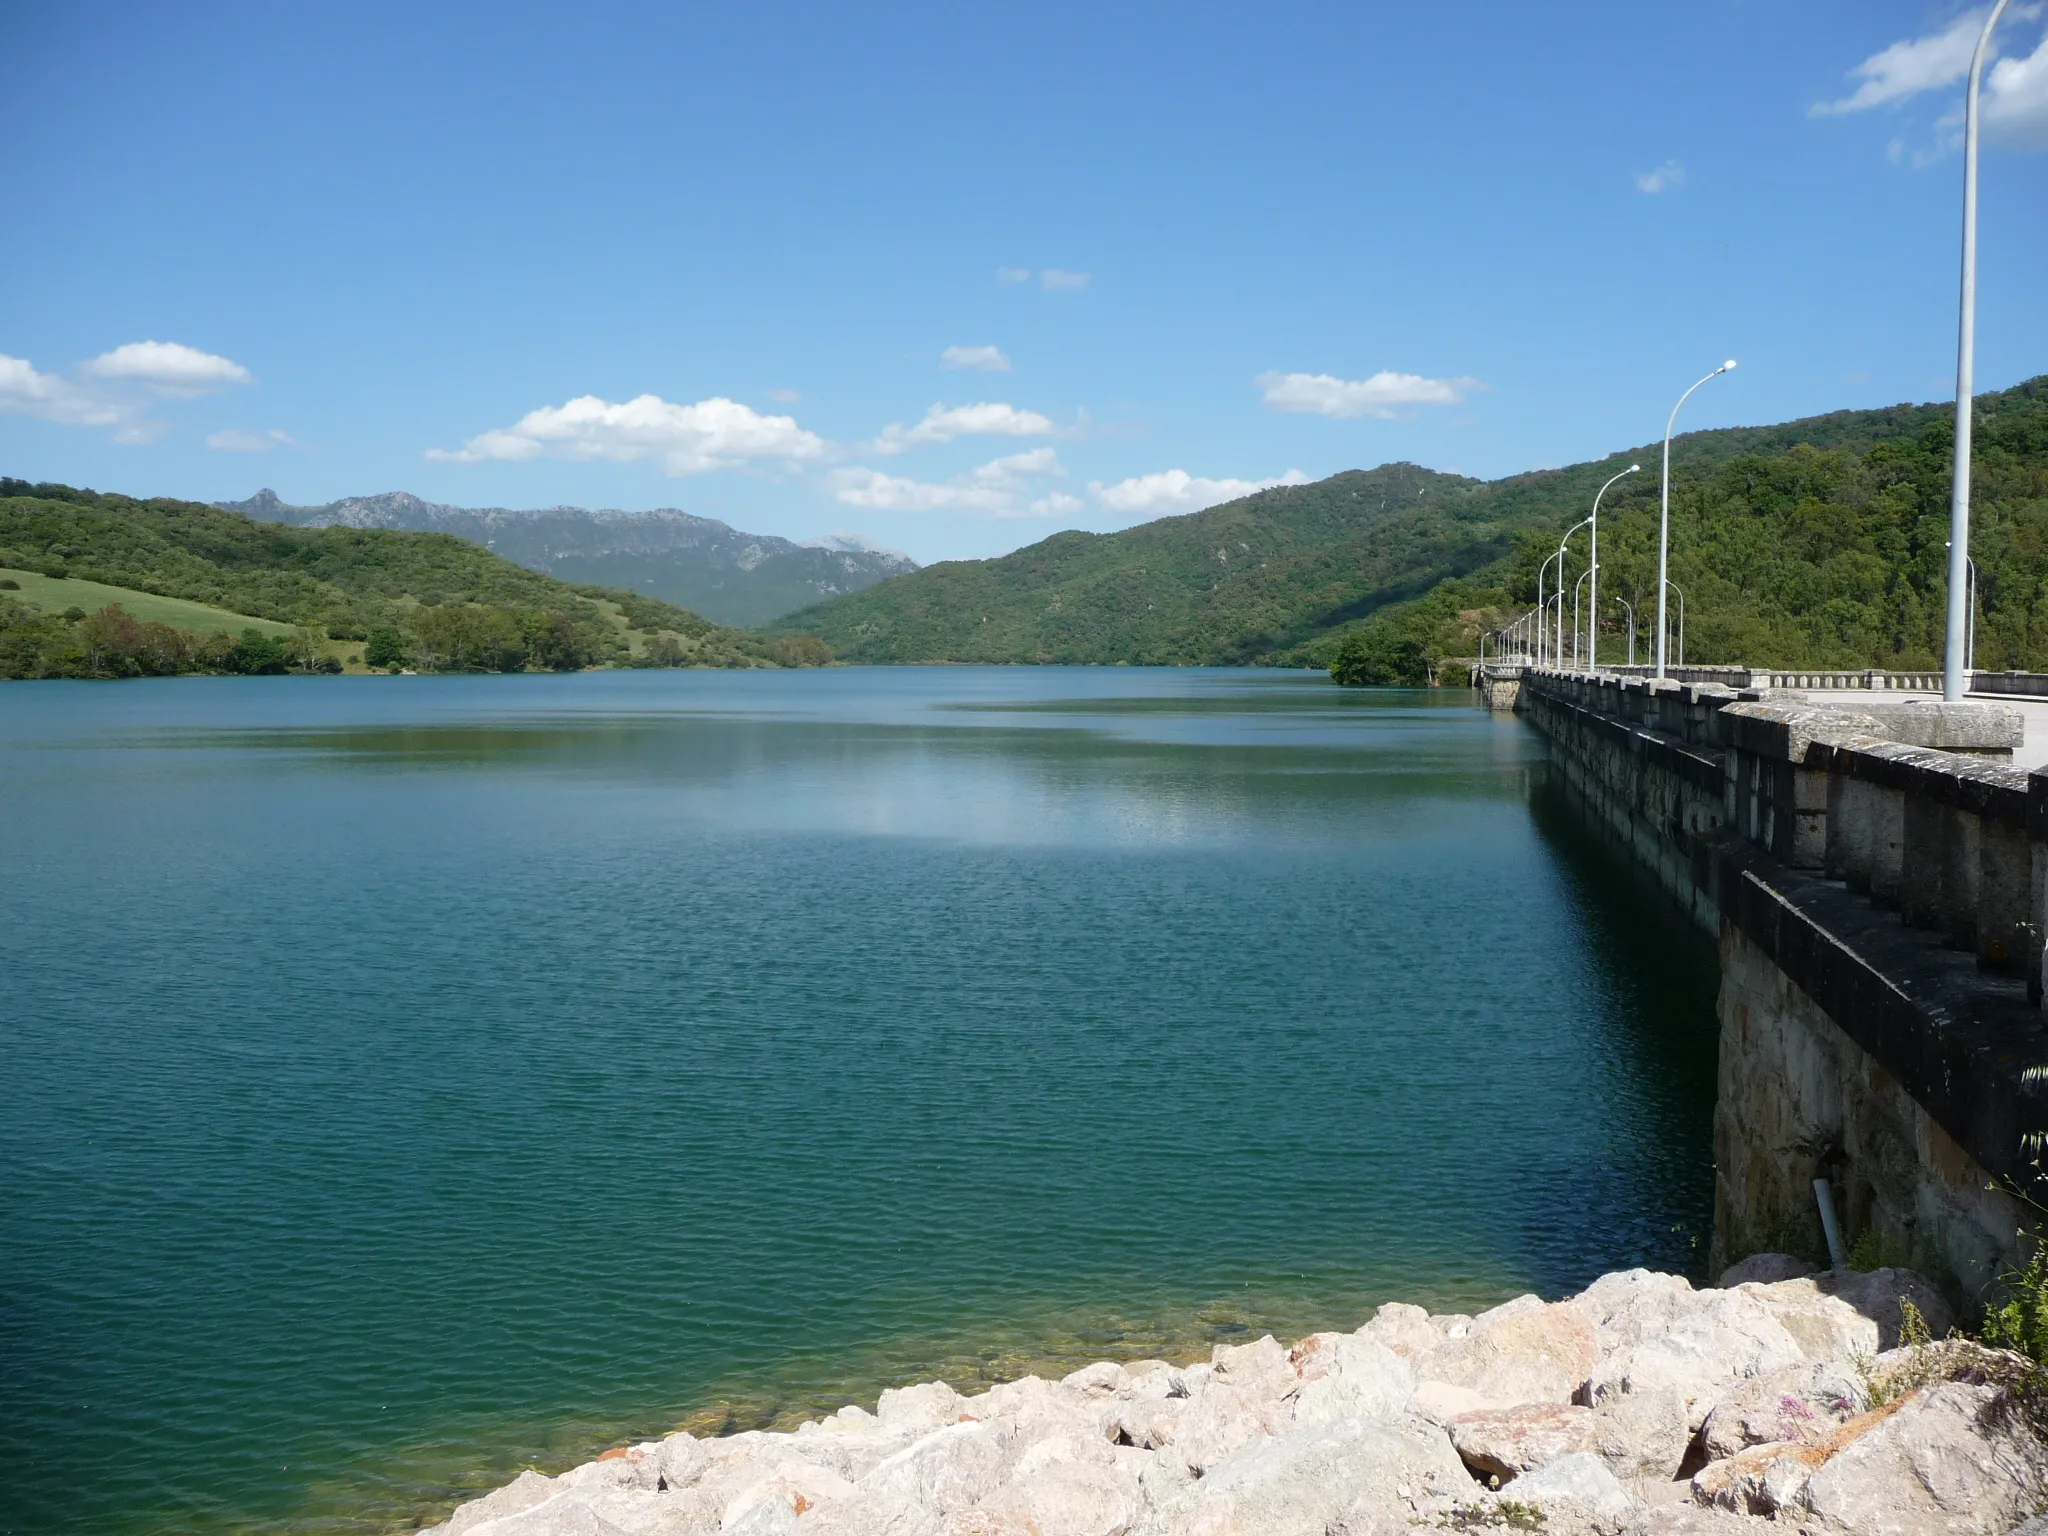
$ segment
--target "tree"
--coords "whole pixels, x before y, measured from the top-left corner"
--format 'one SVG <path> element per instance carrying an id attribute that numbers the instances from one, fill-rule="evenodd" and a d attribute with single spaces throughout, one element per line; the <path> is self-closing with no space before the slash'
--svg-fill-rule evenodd
<path id="1" fill-rule="evenodd" d="M 1351 634 L 1332 659 L 1329 672 L 1334 681 L 1348 686 L 1387 686 L 1420 687 L 1429 683 L 1429 663 L 1419 640 L 1391 633 L 1382 627 Z"/>
<path id="2" fill-rule="evenodd" d="M 411 657 L 411 649 L 404 636 L 398 629 L 388 626 L 379 626 L 369 630 L 363 655 L 366 666 L 375 669 L 400 669 Z"/>

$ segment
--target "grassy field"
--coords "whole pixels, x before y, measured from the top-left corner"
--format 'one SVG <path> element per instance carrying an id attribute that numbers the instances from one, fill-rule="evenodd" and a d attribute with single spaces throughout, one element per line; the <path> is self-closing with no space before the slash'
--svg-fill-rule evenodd
<path id="1" fill-rule="evenodd" d="M 13 580 L 20 589 L 3 593 L 43 612 L 61 612 L 73 605 L 90 612 L 117 602 L 138 621 L 161 623 L 195 633 L 222 631 L 237 637 L 244 628 L 254 628 L 267 635 L 291 634 L 292 626 L 272 620 L 243 615 L 181 599 L 73 578 L 53 578 L 34 571 L 0 567 L 0 580 Z"/>

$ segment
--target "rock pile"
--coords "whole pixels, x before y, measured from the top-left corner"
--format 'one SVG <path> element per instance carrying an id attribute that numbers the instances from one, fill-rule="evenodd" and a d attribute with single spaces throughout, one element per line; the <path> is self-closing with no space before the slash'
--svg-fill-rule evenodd
<path id="1" fill-rule="evenodd" d="M 1097 1363 L 1055 1382 L 1030 1377 L 964 1398 L 940 1381 L 883 1393 L 873 1414 L 855 1405 L 793 1431 L 699 1440 L 685 1434 L 622 1449 L 552 1479 L 532 1472 L 457 1511 L 438 1536 L 1359 1536 L 1428 1530 L 1610 1536 L 1860 1533 L 1882 1536 L 2000 1536 L 2048 1506 L 2048 1455 L 2016 1392 L 2024 1361 L 1960 1341 L 1900 1347 L 1908 1301 L 1942 1334 L 1949 1311 L 1925 1280 L 1901 1270 L 1802 1276 L 1793 1261 L 1769 1255 L 1737 1267 L 1710 1290 L 1649 1270 L 1611 1274 L 1562 1303 L 1526 1296 L 1472 1318 L 1388 1303 L 1358 1331 L 1217 1347 L 1207 1363 Z"/>

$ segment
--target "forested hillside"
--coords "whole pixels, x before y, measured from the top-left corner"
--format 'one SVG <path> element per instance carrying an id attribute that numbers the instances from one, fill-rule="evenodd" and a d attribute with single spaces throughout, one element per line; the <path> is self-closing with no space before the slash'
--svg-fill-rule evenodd
<path id="1" fill-rule="evenodd" d="M 997 560 L 942 563 L 790 616 L 780 627 L 822 637 L 840 654 L 864 661 L 1012 661 L 1182 664 L 1253 662 L 1503 556 L 1512 546 L 1511 529 L 1474 497 L 1482 483 L 1401 463 L 1304 486 L 1277 488 L 1203 512 L 1158 520 L 1110 536 L 1068 531 Z"/>
<path id="2" fill-rule="evenodd" d="M 602 664 L 750 666 L 809 663 L 830 656 L 822 646 L 760 640 L 634 592 L 561 583 L 450 535 L 350 528 L 301 528 L 263 523 L 207 505 L 159 499 L 145 501 L 56 485 L 0 480 L 0 566 L 186 600 L 293 626 L 306 634 L 300 660 L 311 666 L 319 637 L 364 641 L 370 665 L 449 670 L 571 669 Z M 81 640 L 81 619 L 0 592 L 0 676 L 33 676 L 191 670 L 277 670 L 232 656 L 233 642 L 197 647 L 124 615 L 98 625 L 119 643 L 95 646 Z"/>
<path id="3" fill-rule="evenodd" d="M 1953 435 L 1953 407 L 1942 405 L 1834 415 L 1781 427 L 1695 435 L 1674 452 L 1670 574 L 1685 608 L 1684 658 L 1693 663 L 1931 668 L 1942 659 Z M 1978 570 L 1977 666 L 2048 671 L 2048 376 L 1976 400 L 1971 548 Z M 1510 558 L 1302 649 L 1287 659 L 1334 660 L 1359 680 L 1421 680 L 1432 658 L 1472 655 L 1479 630 L 1524 611 L 1536 601 L 1536 571 L 1603 479 L 1631 460 L 1620 457 L 1567 471 L 1580 493 L 1565 509 L 1533 520 Z M 1627 603 L 1638 608 L 1638 658 L 1648 659 L 1654 621 L 1658 493 L 1655 458 L 1644 450 L 1644 472 L 1611 491 L 1601 518 L 1602 660 L 1624 659 Z M 1526 476 L 1488 488 L 1492 494 L 1535 497 L 1545 476 Z M 1584 532 L 1573 539 L 1566 576 L 1573 587 L 1586 568 Z M 1675 656 L 1680 597 L 1670 598 Z"/>
<path id="4" fill-rule="evenodd" d="M 941 564 L 790 616 L 783 626 L 821 637 L 853 660 L 910 660 L 1329 664 L 1347 644 L 1354 676 L 1424 679 L 1434 658 L 1472 655 L 1480 631 L 1535 602 L 1535 570 L 1608 477 L 1636 461 L 1644 472 L 1614 487 L 1603 508 L 1602 632 L 1622 639 L 1625 601 L 1638 605 L 1645 645 L 1653 612 L 1658 444 L 1595 461 L 1486 483 L 1399 464 L 1262 493 L 1219 507 L 1110 534 L 1063 533 L 998 560 Z M 1672 578 L 1685 595 L 1687 660 L 1923 667 L 1939 658 L 1951 407 L 1907 406 L 1835 413 L 1780 425 L 1687 434 L 1675 441 Z M 1978 400 L 1976 553 L 1981 570 L 1980 666 L 2048 665 L 2048 635 L 2040 621 L 2048 522 L 2048 378 Z M 1574 540 L 1568 580 L 1584 571 L 1584 533 Z"/>
<path id="5" fill-rule="evenodd" d="M 451 533 L 524 566 L 573 583 L 595 583 L 637 591 L 735 627 L 765 623 L 792 611 L 918 568 L 908 557 L 837 536 L 800 544 L 778 537 L 741 532 L 720 521 L 666 508 L 641 513 L 564 507 L 527 510 L 456 507 L 400 492 L 354 497 L 315 506 L 292 506 L 265 489 L 246 501 L 215 504 L 261 522 Z"/>

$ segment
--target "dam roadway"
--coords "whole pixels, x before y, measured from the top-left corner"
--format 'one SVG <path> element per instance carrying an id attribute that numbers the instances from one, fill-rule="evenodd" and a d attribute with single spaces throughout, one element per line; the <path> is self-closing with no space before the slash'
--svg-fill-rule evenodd
<path id="1" fill-rule="evenodd" d="M 1757 1251 L 1827 1252 L 1815 1181 L 1824 1178 L 1839 1212 L 1840 1242 L 1861 1263 L 1907 1264 L 1933 1277 L 1971 1310 L 2030 1252 L 2048 1202 L 2048 1019 L 2042 1012 L 2043 933 L 2048 914 L 2048 700 L 1936 702 L 1918 675 L 1725 672 L 1729 680 L 1665 680 L 1489 664 L 1478 678 L 1488 706 L 1512 709 L 1548 740 L 1555 777 L 1588 818 L 1617 837 L 1720 942 L 1714 1267 Z"/>

